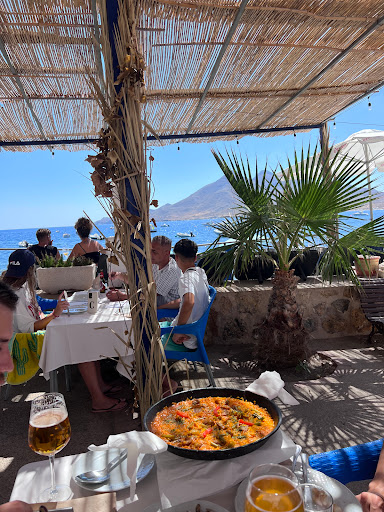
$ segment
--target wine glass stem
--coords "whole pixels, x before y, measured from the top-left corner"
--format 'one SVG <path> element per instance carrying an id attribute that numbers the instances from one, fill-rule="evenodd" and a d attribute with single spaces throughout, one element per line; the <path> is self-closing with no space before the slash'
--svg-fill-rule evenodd
<path id="1" fill-rule="evenodd" d="M 52 497 L 56 492 L 55 472 L 54 469 L 54 459 L 55 455 L 53 454 L 49 456 L 50 467 L 51 473 L 51 488 L 50 493 Z"/>

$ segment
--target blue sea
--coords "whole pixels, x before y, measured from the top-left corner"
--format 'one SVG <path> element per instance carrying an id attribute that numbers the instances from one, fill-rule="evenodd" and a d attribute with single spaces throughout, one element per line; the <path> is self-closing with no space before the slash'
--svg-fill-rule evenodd
<path id="1" fill-rule="evenodd" d="M 192 239 L 200 246 L 199 252 L 204 252 L 204 245 L 207 245 L 214 241 L 217 236 L 212 225 L 221 221 L 223 218 L 206 219 L 175 221 L 157 221 L 156 232 L 151 233 L 152 237 L 158 235 L 164 235 L 170 238 L 174 245 L 180 238 L 177 234 L 182 232 L 184 238 L 190 237 L 191 233 L 194 235 Z M 37 228 L 29 228 L 27 229 L 5 230 L 0 230 L 0 271 L 6 269 L 8 262 L 8 258 L 12 251 L 19 248 L 19 242 L 26 241 L 31 245 L 37 243 L 35 235 Z M 53 243 L 65 257 L 69 255 L 74 245 L 79 242 L 79 238 L 73 226 L 58 227 L 42 226 L 50 228 Z M 365 210 L 354 214 L 355 220 L 351 220 L 351 224 L 357 227 L 369 221 L 369 211 Z M 101 224 L 98 227 L 105 237 L 109 237 L 114 235 L 113 225 Z M 384 210 L 374 210 L 374 218 L 384 215 Z M 69 234 L 70 238 L 64 238 L 62 234 Z M 98 233 L 95 229 L 92 233 Z M 99 242 L 104 245 L 103 241 Z"/>
<path id="2" fill-rule="evenodd" d="M 176 233 L 184 233 L 183 239 L 189 237 L 192 232 L 194 236 L 192 239 L 199 245 L 211 243 L 217 236 L 211 224 L 219 222 L 221 218 L 214 219 L 205 219 L 182 221 L 161 221 L 157 222 L 156 232 L 152 232 L 150 236 L 164 235 L 170 238 L 174 245 L 180 238 Z M 26 229 L 6 230 L 0 230 L 0 271 L 6 269 L 9 256 L 13 250 L 20 248 L 19 242 L 26 241 L 31 245 L 37 243 L 35 234 L 38 228 L 30 228 Z M 78 236 L 73 226 L 58 227 L 46 226 L 40 226 L 50 229 L 53 245 L 59 248 L 60 252 L 64 257 L 68 256 L 74 245 L 80 241 Z M 96 225 L 105 237 L 113 236 L 114 232 L 113 225 L 104 224 Z M 62 234 L 69 234 L 70 238 L 64 238 Z M 92 233 L 99 233 L 96 229 Z M 100 244 L 105 245 L 101 239 Z"/>

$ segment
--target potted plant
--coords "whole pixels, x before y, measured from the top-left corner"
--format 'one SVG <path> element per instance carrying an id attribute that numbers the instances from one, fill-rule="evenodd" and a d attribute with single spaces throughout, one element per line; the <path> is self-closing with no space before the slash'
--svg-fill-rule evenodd
<path id="1" fill-rule="evenodd" d="M 236 216 L 227 218 L 214 226 L 219 235 L 206 253 L 206 265 L 214 270 L 216 278 L 219 282 L 231 275 L 233 270 L 246 269 L 257 257 L 274 265 L 275 272 L 267 317 L 257 329 L 258 342 L 256 355 L 260 365 L 265 367 L 280 368 L 294 366 L 308 358 L 308 333 L 304 327 L 302 316 L 296 301 L 297 278 L 294 274 L 299 258 L 308 251 L 322 245 L 327 247 L 319 262 L 319 270 L 323 278 L 332 281 L 334 275 L 343 276 L 359 284 L 353 265 L 358 253 L 369 256 L 371 246 L 384 246 L 384 216 L 357 229 L 351 230 L 352 215 L 343 212 L 358 210 L 367 202 L 367 176 L 360 163 L 344 159 L 336 161 L 337 155 L 330 161 L 330 153 L 312 157 L 309 147 L 307 157 L 295 155 L 294 162 L 288 162 L 288 168 L 276 170 L 271 174 L 266 169 L 259 174 L 256 166 L 256 177 L 252 176 L 249 162 L 233 154 L 228 154 L 226 159 L 219 153 L 213 151 L 214 157 L 238 196 L 239 203 Z M 219 243 L 222 237 L 232 239 L 223 253 Z"/>
<path id="2" fill-rule="evenodd" d="M 58 260 L 51 256 L 47 256 L 40 261 L 40 265 L 36 270 L 36 274 L 39 288 L 48 293 L 55 294 L 63 290 L 86 290 L 91 287 L 96 274 L 96 265 L 89 259 L 83 256 L 80 256 L 72 260 L 68 259 L 64 261 L 62 257 Z"/>

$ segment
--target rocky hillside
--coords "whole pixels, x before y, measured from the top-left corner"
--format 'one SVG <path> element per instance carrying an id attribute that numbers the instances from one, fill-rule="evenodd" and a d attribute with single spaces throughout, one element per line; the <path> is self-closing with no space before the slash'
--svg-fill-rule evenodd
<path id="1" fill-rule="evenodd" d="M 214 218 L 227 216 L 235 213 L 237 202 L 235 194 L 224 175 L 221 179 L 203 187 L 183 200 L 173 204 L 166 204 L 159 208 L 150 210 L 150 215 L 158 221 L 173 220 L 185 220 Z M 384 209 L 384 193 L 379 192 L 380 196 L 374 203 L 374 209 Z M 111 222 L 109 217 L 105 217 L 97 222 L 99 224 L 108 224 Z M 366 204 L 365 206 L 360 208 L 360 210 L 368 209 L 370 205 Z"/>

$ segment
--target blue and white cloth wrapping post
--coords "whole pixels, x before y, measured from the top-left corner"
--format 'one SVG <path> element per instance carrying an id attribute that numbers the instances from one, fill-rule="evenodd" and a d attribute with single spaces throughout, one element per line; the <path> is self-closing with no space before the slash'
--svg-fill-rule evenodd
<path id="1" fill-rule="evenodd" d="M 108 450 L 112 448 L 127 449 L 127 474 L 130 480 L 130 499 L 133 501 L 136 489 L 136 485 L 137 465 L 139 454 L 158 454 L 167 450 L 168 446 L 164 441 L 151 432 L 143 432 L 133 431 L 109 436 L 106 444 L 98 446 L 94 445 L 87 446 L 90 451 L 99 451 Z"/>
<path id="2" fill-rule="evenodd" d="M 285 384 L 281 377 L 279 373 L 275 371 L 265 371 L 252 383 L 245 389 L 252 392 L 265 397 L 271 399 L 278 397 L 284 404 L 291 405 L 298 405 L 299 403 L 293 396 L 284 389 Z"/>

